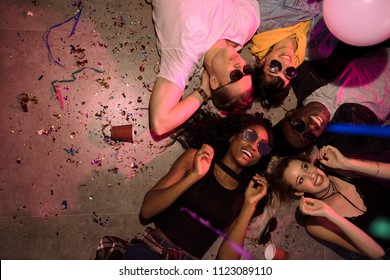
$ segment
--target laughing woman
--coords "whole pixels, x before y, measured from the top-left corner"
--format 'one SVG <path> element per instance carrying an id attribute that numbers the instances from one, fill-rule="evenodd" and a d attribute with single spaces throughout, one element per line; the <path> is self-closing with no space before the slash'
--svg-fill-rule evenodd
<path id="1" fill-rule="evenodd" d="M 143 237 L 131 245 L 124 255 L 124 259 L 201 259 L 214 242 L 218 239 L 219 234 L 226 237 L 219 248 L 217 259 L 239 259 L 244 252 L 233 248 L 231 242 L 242 247 L 244 243 L 247 228 L 259 202 L 267 195 L 267 179 L 255 173 L 262 157 L 269 153 L 270 149 L 269 143 L 270 139 L 269 128 L 262 116 L 248 115 L 233 115 L 229 117 L 223 118 L 218 115 L 209 113 L 197 114 L 171 137 L 180 142 L 186 150 L 174 163 L 166 175 L 161 178 L 146 194 L 140 210 L 140 216 L 143 224 L 154 223 L 154 228 L 148 227 Z"/>

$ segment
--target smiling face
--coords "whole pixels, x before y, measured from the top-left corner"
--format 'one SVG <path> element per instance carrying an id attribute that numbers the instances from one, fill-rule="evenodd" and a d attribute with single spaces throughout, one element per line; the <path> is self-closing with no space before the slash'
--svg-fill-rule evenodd
<path id="1" fill-rule="evenodd" d="M 257 132 L 258 138 L 257 140 L 251 143 L 244 140 L 243 137 L 243 130 L 232 137 L 227 156 L 229 158 L 237 165 L 243 167 L 253 166 L 255 164 L 260 160 L 261 156 L 260 152 L 258 150 L 258 145 L 259 141 L 264 140 L 268 142 L 269 141 L 267 132 L 262 126 L 258 125 L 252 125 L 247 127 Z"/>
<path id="2" fill-rule="evenodd" d="M 281 122 L 281 126 L 286 139 L 287 139 L 293 147 L 299 149 L 304 149 L 309 145 L 305 139 L 305 134 L 310 133 L 314 134 L 315 138 L 317 138 L 323 133 L 328 122 L 330 117 L 330 115 L 327 109 L 323 104 L 316 102 L 311 102 L 306 105 L 295 110 L 289 111 L 286 114 L 285 118 Z M 288 121 L 296 122 L 298 120 L 302 120 L 305 125 L 304 131 L 300 132 Z"/>
<path id="3" fill-rule="evenodd" d="M 286 88 L 290 83 L 290 79 L 285 75 L 285 70 L 290 67 L 296 67 L 295 50 L 294 41 L 286 39 L 274 45 L 270 53 L 266 55 L 263 59 L 264 67 L 264 72 L 268 79 L 271 79 L 275 77 L 280 77 L 284 82 Z M 269 66 L 272 60 L 276 60 L 279 61 L 283 70 L 275 72 L 271 70 Z"/>
<path id="4" fill-rule="evenodd" d="M 293 187 L 297 192 L 303 192 L 312 194 L 315 196 L 320 196 L 328 190 L 329 180 L 325 173 L 311 164 L 300 160 L 292 160 L 288 165 L 288 166 L 283 173 L 283 177 L 289 185 Z"/>

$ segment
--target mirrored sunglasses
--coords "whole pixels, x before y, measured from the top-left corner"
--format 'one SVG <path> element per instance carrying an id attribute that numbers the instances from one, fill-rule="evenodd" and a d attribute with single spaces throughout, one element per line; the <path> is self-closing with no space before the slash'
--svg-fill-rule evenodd
<path id="1" fill-rule="evenodd" d="M 269 65 L 269 70 L 273 73 L 277 73 L 281 71 L 282 71 L 282 63 L 275 59 L 271 61 Z M 297 76 L 297 72 L 296 68 L 291 66 L 285 69 L 284 74 L 285 75 L 287 79 L 292 79 L 296 77 Z"/>
<path id="2" fill-rule="evenodd" d="M 257 145 L 258 150 L 261 155 L 264 156 L 270 153 L 270 148 L 267 141 L 258 137 L 258 135 L 256 131 L 251 129 L 245 129 L 243 132 L 243 139 L 247 142 L 252 143 L 258 140 L 260 140 Z"/>
<path id="3" fill-rule="evenodd" d="M 253 68 L 249 65 L 248 64 L 243 67 L 243 72 L 239 71 L 241 70 L 236 69 L 230 72 L 230 82 L 227 83 L 221 86 L 214 90 L 217 90 L 224 87 L 228 85 L 236 82 L 240 80 L 245 76 L 250 75 L 254 72 Z"/>
<path id="4" fill-rule="evenodd" d="M 292 119 L 288 117 L 287 119 L 288 121 L 293 127 L 296 131 L 302 135 L 304 139 L 307 144 L 311 145 L 315 143 L 317 139 L 316 135 L 312 132 L 305 132 L 306 128 L 306 125 L 304 121 L 300 119 L 292 120 Z"/>
<path id="5" fill-rule="evenodd" d="M 258 244 L 264 245 L 268 243 L 271 239 L 271 233 L 276 230 L 277 226 L 277 221 L 276 217 L 272 217 L 274 218 L 271 218 L 266 227 L 258 239 Z"/>

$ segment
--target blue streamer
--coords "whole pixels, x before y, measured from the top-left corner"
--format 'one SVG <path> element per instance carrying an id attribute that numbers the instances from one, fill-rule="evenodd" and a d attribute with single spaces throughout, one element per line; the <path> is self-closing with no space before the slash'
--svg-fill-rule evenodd
<path id="1" fill-rule="evenodd" d="M 367 125 L 345 124 L 328 124 L 326 130 L 327 132 L 331 132 L 339 134 L 361 135 L 364 136 L 375 136 L 379 137 L 390 138 L 390 126 L 383 126 Z"/>
<path id="2" fill-rule="evenodd" d="M 49 41 L 49 35 L 52 30 L 74 19 L 75 19 L 75 23 L 74 23 L 70 34 L 68 37 L 68 38 L 72 36 L 75 32 L 76 27 L 79 21 L 80 15 L 81 17 L 82 8 L 81 1 L 79 1 L 77 6 L 78 8 L 78 13 L 70 18 L 67 19 L 63 22 L 55 25 L 49 28 L 48 32 L 46 34 L 45 40 L 46 46 L 48 50 L 50 56 L 53 61 L 58 65 L 64 68 L 67 68 L 54 58 L 50 48 Z"/>

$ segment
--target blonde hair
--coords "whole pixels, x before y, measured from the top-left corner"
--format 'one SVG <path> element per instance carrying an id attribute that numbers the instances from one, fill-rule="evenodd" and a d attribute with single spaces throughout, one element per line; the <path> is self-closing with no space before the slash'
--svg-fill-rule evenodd
<path id="1" fill-rule="evenodd" d="M 269 185 L 270 195 L 269 200 L 264 209 L 263 213 L 253 218 L 248 228 L 246 237 L 251 240 L 256 240 L 264 230 L 270 219 L 276 215 L 283 207 L 288 206 L 290 202 L 294 201 L 295 196 L 294 193 L 294 189 L 287 183 L 283 177 L 283 173 L 293 159 L 297 159 L 310 162 L 307 154 L 300 154 L 293 157 L 285 157 L 273 156 L 268 165 L 265 174 Z"/>

